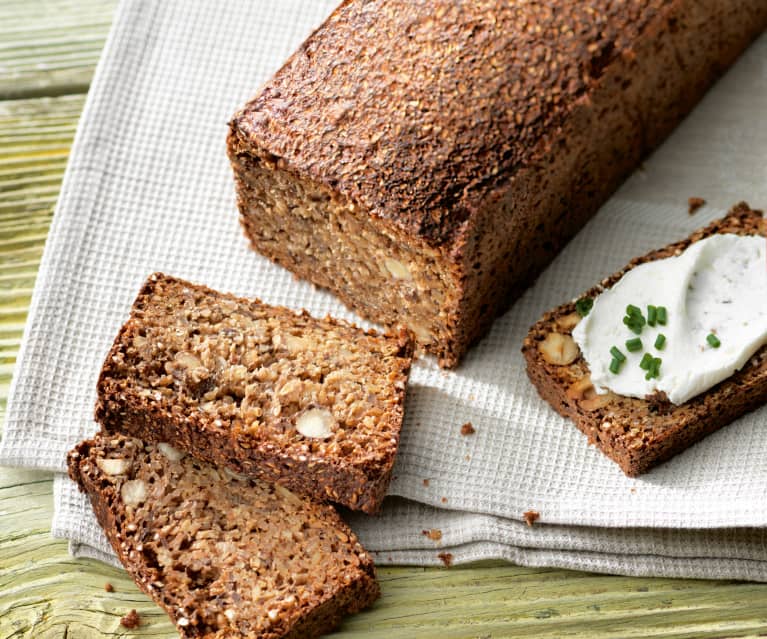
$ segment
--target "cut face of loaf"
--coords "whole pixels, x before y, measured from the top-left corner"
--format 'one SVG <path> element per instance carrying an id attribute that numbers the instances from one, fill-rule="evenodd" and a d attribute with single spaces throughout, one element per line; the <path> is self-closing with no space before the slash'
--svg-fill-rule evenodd
<path id="1" fill-rule="evenodd" d="M 679 453 L 709 434 L 767 402 L 767 345 L 756 352 L 743 367 L 729 378 L 683 404 L 673 405 L 663 397 L 640 399 L 613 394 L 597 395 L 590 380 L 590 370 L 571 335 L 580 318 L 573 303 L 567 303 L 547 313 L 531 328 L 523 347 L 529 377 L 542 397 L 560 414 L 573 420 L 577 426 L 604 454 L 617 463 L 627 476 L 637 476 Z M 642 263 L 679 254 L 693 242 L 718 233 L 745 235 L 765 235 L 762 213 L 750 209 L 746 203 L 734 206 L 727 216 L 696 232 L 691 237 L 632 261 L 628 266 L 585 294 L 591 298 L 618 282 L 627 271 Z"/>
<path id="2" fill-rule="evenodd" d="M 242 299 L 157 273 L 144 285 L 106 360 L 99 379 L 96 418 L 108 432 L 124 432 L 148 441 L 165 441 L 204 460 L 228 466 L 236 472 L 277 482 L 320 501 L 331 501 L 366 512 L 377 512 L 385 495 L 398 447 L 405 392 L 414 346 L 410 334 L 380 335 L 331 318 L 319 319 L 254 300 Z"/>
<path id="3" fill-rule="evenodd" d="M 116 553 L 139 587 L 167 611 L 183 638 L 224 639 L 312 638 L 332 630 L 345 615 L 369 606 L 379 595 L 373 562 L 332 507 L 302 499 L 280 486 L 239 478 L 197 460 L 165 444 L 146 444 L 134 438 L 100 435 L 77 446 L 68 457 L 69 474 L 88 495 L 98 519 Z"/>
<path id="4" fill-rule="evenodd" d="M 344 2 L 231 121 L 227 148 L 234 171 L 241 222 L 252 247 L 298 275 L 332 291 L 363 316 L 383 324 L 409 326 L 422 347 L 437 355 L 442 366 L 452 367 L 587 220 L 630 171 L 674 128 L 716 78 L 767 24 L 767 4 L 762 0 L 680 0 L 512 2 L 497 0 L 414 2 L 407 0 L 350 0 Z"/>

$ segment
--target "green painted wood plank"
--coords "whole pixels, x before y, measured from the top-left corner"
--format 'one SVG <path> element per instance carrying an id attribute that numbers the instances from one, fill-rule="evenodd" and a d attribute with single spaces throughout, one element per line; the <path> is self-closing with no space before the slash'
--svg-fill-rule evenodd
<path id="1" fill-rule="evenodd" d="M 114 0 L 63 0 L 59 2 L 32 1 L 18 2 L 0 2 L 0 100 L 26 97 L 86 92 L 110 24 L 115 4 Z"/>

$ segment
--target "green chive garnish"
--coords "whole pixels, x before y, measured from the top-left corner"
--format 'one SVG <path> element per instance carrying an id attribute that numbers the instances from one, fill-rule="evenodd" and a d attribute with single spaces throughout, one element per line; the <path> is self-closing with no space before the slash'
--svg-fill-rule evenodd
<path id="1" fill-rule="evenodd" d="M 625 361 L 626 357 L 616 346 L 612 346 L 610 350 L 610 352 L 614 359 L 621 363 Z"/>
<path id="2" fill-rule="evenodd" d="M 719 348 L 721 344 L 720 340 L 718 338 L 715 334 L 711 333 L 707 335 L 706 340 L 711 347 L 715 348 Z"/>
<path id="3" fill-rule="evenodd" d="M 636 334 L 641 334 L 644 323 L 644 319 L 642 317 L 641 322 L 634 316 L 631 317 L 627 316 L 623 318 L 623 322 L 630 330 Z"/>
<path id="4" fill-rule="evenodd" d="M 656 325 L 657 312 L 658 308 L 652 305 L 648 305 L 647 310 L 647 324 L 652 327 Z"/>
<path id="5" fill-rule="evenodd" d="M 656 338 L 654 345 L 657 350 L 662 350 L 664 347 L 666 339 L 665 335 L 659 333 Z"/>
<path id="6" fill-rule="evenodd" d="M 578 314 L 582 317 L 587 316 L 591 310 L 593 306 L 594 300 L 588 297 L 583 297 L 576 301 L 575 307 Z"/>
<path id="7" fill-rule="evenodd" d="M 641 334 L 642 328 L 647 323 L 639 308 L 630 304 L 626 308 L 626 315 L 623 319 L 623 323 L 633 332 L 637 334 Z"/>
<path id="8" fill-rule="evenodd" d="M 617 358 L 613 358 L 609 366 L 609 370 L 614 374 L 618 374 L 620 370 L 621 364 L 621 360 L 620 362 Z"/>
<path id="9" fill-rule="evenodd" d="M 639 365 L 641 369 L 649 371 L 654 359 L 649 353 L 645 353 Z"/>
<path id="10" fill-rule="evenodd" d="M 667 322 L 667 309 L 663 306 L 659 306 L 657 309 L 657 323 L 665 326 Z"/>
<path id="11" fill-rule="evenodd" d="M 660 375 L 660 368 L 662 361 L 660 358 L 651 358 L 651 362 L 649 366 L 647 374 L 645 375 L 645 379 L 649 380 L 653 378 L 658 378 Z"/>
<path id="12" fill-rule="evenodd" d="M 642 342 L 640 338 L 633 338 L 625 342 L 626 349 L 630 352 L 634 352 L 638 351 L 642 349 Z"/>

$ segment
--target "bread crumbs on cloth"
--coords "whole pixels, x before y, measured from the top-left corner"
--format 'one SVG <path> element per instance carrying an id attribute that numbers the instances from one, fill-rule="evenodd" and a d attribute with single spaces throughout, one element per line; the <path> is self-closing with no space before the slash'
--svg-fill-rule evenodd
<path id="1" fill-rule="evenodd" d="M 524 511 L 523 516 L 525 521 L 528 526 L 532 527 L 536 521 L 540 518 L 540 512 L 533 510 L 529 510 L 525 512 Z"/>
<path id="2" fill-rule="evenodd" d="M 442 531 L 438 529 L 431 529 L 427 530 L 422 530 L 422 534 L 428 538 L 433 541 L 437 541 L 441 540 L 442 536 Z"/>
<path id="3" fill-rule="evenodd" d="M 474 434 L 476 431 L 471 422 L 466 422 L 461 426 L 460 433 L 464 436 L 468 436 Z"/>
<path id="4" fill-rule="evenodd" d="M 437 556 L 447 568 L 452 567 L 453 563 L 453 555 L 450 553 L 444 552 L 437 555 Z"/>
<path id="5" fill-rule="evenodd" d="M 693 196 L 693 197 L 688 198 L 688 214 L 691 215 L 695 214 L 697 211 L 699 209 L 706 204 L 706 200 L 702 198 Z"/>

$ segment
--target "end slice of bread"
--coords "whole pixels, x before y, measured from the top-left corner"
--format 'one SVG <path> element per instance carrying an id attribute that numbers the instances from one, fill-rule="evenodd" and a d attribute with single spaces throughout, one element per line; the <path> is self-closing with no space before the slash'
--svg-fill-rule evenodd
<path id="1" fill-rule="evenodd" d="M 673 405 L 662 396 L 637 399 L 613 394 L 597 395 L 591 382 L 589 369 L 571 335 L 580 318 L 573 301 L 548 312 L 530 329 L 522 350 L 526 360 L 528 375 L 540 394 L 558 413 L 574 421 L 577 426 L 604 454 L 617 463 L 627 476 L 636 476 L 667 460 L 733 420 L 767 402 L 767 345 L 758 350 L 742 368 L 727 379 L 683 404 Z M 697 231 L 686 239 L 632 260 L 627 266 L 584 294 L 593 298 L 619 281 L 625 273 L 643 263 L 677 255 L 693 243 L 715 234 L 766 235 L 762 211 L 752 210 L 746 203 L 739 203 L 724 217 Z"/>
<path id="2" fill-rule="evenodd" d="M 380 594 L 372 560 L 332 507 L 301 498 L 281 486 L 243 478 L 188 456 L 166 444 L 147 444 L 133 437 L 101 435 L 81 443 L 68 455 L 69 474 L 89 497 L 99 521 L 116 553 L 139 587 L 165 609 L 184 638 L 213 639 L 315 637 L 332 630 L 345 615 L 369 606 Z"/>

